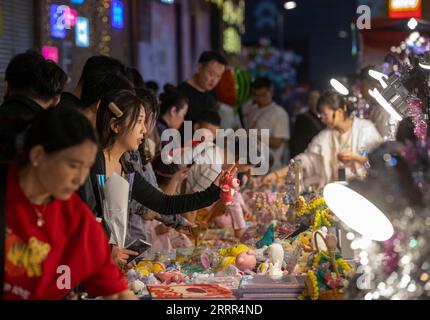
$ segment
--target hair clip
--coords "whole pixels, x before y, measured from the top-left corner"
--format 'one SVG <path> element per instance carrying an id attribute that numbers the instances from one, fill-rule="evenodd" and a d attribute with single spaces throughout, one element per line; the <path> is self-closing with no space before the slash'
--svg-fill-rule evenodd
<path id="1" fill-rule="evenodd" d="M 119 118 L 123 116 L 123 113 L 120 109 L 114 102 L 110 102 L 108 105 L 109 110 L 113 113 L 114 113 L 115 117 Z"/>

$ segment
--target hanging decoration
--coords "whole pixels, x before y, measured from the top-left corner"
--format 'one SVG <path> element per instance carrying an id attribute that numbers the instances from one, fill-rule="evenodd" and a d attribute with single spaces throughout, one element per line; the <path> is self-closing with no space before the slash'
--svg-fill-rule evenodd
<path id="1" fill-rule="evenodd" d="M 252 79 L 250 74 L 247 71 L 236 68 L 227 68 L 218 84 L 214 90 L 217 97 L 219 101 L 233 107 L 239 106 L 243 103 L 249 99 L 251 88 L 251 83 Z"/>
<path id="2" fill-rule="evenodd" d="M 103 0 L 103 5 L 98 9 L 99 13 L 98 15 L 100 19 L 102 22 L 102 27 L 101 36 L 99 44 L 99 48 L 98 50 L 100 54 L 109 56 L 110 55 L 111 29 L 112 27 L 110 22 L 109 24 L 109 16 L 111 1 L 109 0 Z"/>
<path id="3" fill-rule="evenodd" d="M 219 9 L 221 13 L 222 17 L 222 23 L 224 24 L 223 37 L 223 48 L 226 52 L 231 53 L 240 54 L 242 46 L 241 35 L 245 32 L 244 23 L 245 1 L 241 0 L 236 1 L 230 0 L 205 0 L 216 5 Z"/>

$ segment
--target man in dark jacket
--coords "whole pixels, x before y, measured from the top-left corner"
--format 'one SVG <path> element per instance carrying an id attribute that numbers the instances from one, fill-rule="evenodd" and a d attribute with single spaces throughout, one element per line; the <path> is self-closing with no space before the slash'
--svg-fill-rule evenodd
<path id="1" fill-rule="evenodd" d="M 16 144 L 18 135 L 22 132 L 35 115 L 39 112 L 53 106 L 57 105 L 60 99 L 60 95 L 66 83 L 67 77 L 63 70 L 51 60 L 46 60 L 40 54 L 33 52 L 27 52 L 16 55 L 12 58 L 5 72 L 6 92 L 5 98 L 0 108 L 0 161 L 7 161 L 13 158 L 17 153 Z"/>

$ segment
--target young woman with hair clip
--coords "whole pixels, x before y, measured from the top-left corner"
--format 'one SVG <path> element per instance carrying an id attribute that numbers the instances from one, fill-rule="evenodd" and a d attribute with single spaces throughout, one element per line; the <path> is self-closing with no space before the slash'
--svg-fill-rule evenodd
<path id="1" fill-rule="evenodd" d="M 151 161 L 160 153 L 158 140 L 159 141 L 157 130 L 155 130 L 155 123 L 159 113 L 159 104 L 155 95 L 152 91 L 144 88 L 135 89 L 136 95 L 145 104 L 147 113 L 145 124 L 148 131 L 143 142 L 140 145 L 138 151 L 130 151 L 125 154 L 124 161 L 129 167 L 129 171 L 134 171 L 138 173 L 155 188 L 160 189 Z M 130 204 L 129 217 L 126 243 L 129 243 L 136 239 L 148 239 L 145 230 L 147 230 L 146 226 L 155 218 L 164 225 L 165 228 L 182 229 L 187 223 L 182 215 L 178 214 L 174 215 L 168 215 L 160 214 L 150 210 L 137 201 L 133 200 Z M 184 178 L 182 174 L 186 172 L 182 169 L 171 180 L 168 189 L 171 190 L 170 185 L 176 186 L 179 181 L 182 182 Z M 163 191 L 168 194 L 173 194 L 164 190 Z"/>
<path id="2" fill-rule="evenodd" d="M 91 178 L 93 182 L 93 186 L 97 186 L 96 175 L 105 174 L 107 179 L 114 173 L 128 173 L 129 168 L 123 161 L 124 155 L 129 151 L 136 151 L 148 132 L 145 123 L 148 106 L 131 92 L 127 90 L 121 90 L 109 94 L 103 98 L 97 113 L 97 130 L 100 140 L 101 151 L 97 154 L 95 163 L 91 170 Z M 158 213 L 170 215 L 187 212 L 206 207 L 219 199 L 220 189 L 220 181 L 226 172 L 222 172 L 208 189 L 204 191 L 186 195 L 168 196 L 157 189 L 144 179 L 140 174 L 136 173 L 132 188 L 132 198 L 146 207 Z M 129 252 L 123 252 L 119 260 L 124 261 L 128 256 Z M 98 215 L 102 216 L 100 199 L 97 206 Z"/>

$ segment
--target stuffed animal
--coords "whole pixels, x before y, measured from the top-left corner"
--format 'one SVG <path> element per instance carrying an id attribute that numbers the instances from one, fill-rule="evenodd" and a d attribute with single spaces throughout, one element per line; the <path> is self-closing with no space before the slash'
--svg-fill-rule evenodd
<path id="1" fill-rule="evenodd" d="M 249 247 L 243 244 L 240 244 L 240 243 L 231 247 L 222 249 L 219 249 L 218 252 L 221 256 L 236 256 L 242 252 L 246 250 L 249 250 Z"/>
<path id="2" fill-rule="evenodd" d="M 147 260 L 143 260 L 137 264 L 136 271 L 140 273 L 141 276 L 148 276 L 152 273 L 158 273 L 162 271 L 165 271 L 165 267 L 162 263 L 158 262 L 154 262 Z"/>
<path id="3" fill-rule="evenodd" d="M 228 206 L 233 204 L 234 202 L 234 196 L 237 191 L 238 191 L 240 184 L 240 180 L 234 177 L 234 175 L 230 173 L 227 173 L 224 178 L 222 184 L 221 189 L 221 193 L 220 197 L 223 203 Z"/>
<path id="4" fill-rule="evenodd" d="M 233 204 L 234 202 L 234 195 L 236 191 L 235 189 L 230 186 L 226 184 L 224 185 L 223 186 L 222 184 L 220 197 L 223 203 L 227 206 L 229 206 Z"/>
<path id="5" fill-rule="evenodd" d="M 238 244 L 234 246 L 229 248 L 227 248 L 218 250 L 218 252 L 221 256 L 220 261 L 217 266 L 217 269 L 225 269 L 230 265 L 236 265 L 236 259 L 241 253 L 246 251 L 250 251 L 250 248 L 243 244 Z M 245 259 L 240 261 L 247 265 L 248 265 L 248 263 L 244 263 L 246 262 L 244 261 L 249 259 Z M 254 254 L 254 258 L 255 260 L 255 256 Z"/>
<path id="6" fill-rule="evenodd" d="M 251 250 L 247 250 L 242 252 L 236 257 L 236 262 L 235 264 L 238 269 L 242 271 L 250 271 L 254 269 L 257 263 L 256 257 L 255 253 Z"/>
<path id="7" fill-rule="evenodd" d="M 176 284 L 182 283 L 184 282 L 185 276 L 178 271 L 174 271 L 168 272 L 162 271 L 155 274 L 154 274 L 157 279 L 163 283 L 167 285 L 168 285 L 172 283 L 178 283 Z"/>
<path id="8" fill-rule="evenodd" d="M 209 210 L 205 208 L 197 210 L 196 218 L 194 222 L 196 226 L 191 229 L 190 238 L 194 241 L 194 245 L 197 246 L 200 238 L 201 234 L 205 232 L 214 221 L 216 217 L 223 215 L 226 209 L 226 206 L 222 200 L 220 200 L 215 203 L 215 205 Z"/>
<path id="9" fill-rule="evenodd" d="M 257 248 L 261 248 L 264 246 L 270 246 L 274 241 L 275 236 L 274 235 L 274 224 L 272 223 L 268 228 L 265 233 L 262 239 L 257 242 L 256 245 Z"/>
<path id="10" fill-rule="evenodd" d="M 146 288 L 144 283 L 138 279 L 135 279 L 129 286 L 130 290 L 132 290 L 135 294 L 139 296 L 144 294 Z"/>

